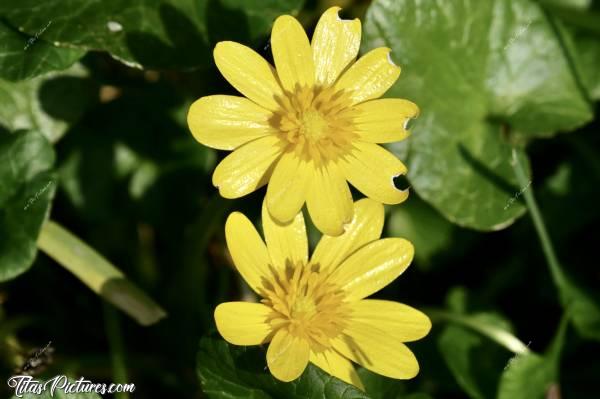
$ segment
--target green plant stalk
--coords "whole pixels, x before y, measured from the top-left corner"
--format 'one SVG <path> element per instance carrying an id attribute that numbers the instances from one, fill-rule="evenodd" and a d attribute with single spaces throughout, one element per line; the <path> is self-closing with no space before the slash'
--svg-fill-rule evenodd
<path id="1" fill-rule="evenodd" d="M 142 325 L 147 326 L 155 323 L 167 315 L 160 307 L 140 289 L 128 280 L 124 274 L 92 248 L 60 225 L 50 220 L 43 224 L 37 243 L 38 248 L 47 254 L 66 269 L 72 273 L 97 294 L 128 314 Z"/>
<path id="2" fill-rule="evenodd" d="M 512 334 L 495 326 L 488 324 L 469 316 L 437 309 L 425 309 L 423 310 L 432 320 L 442 320 L 465 326 L 485 336 L 514 353 L 521 355 L 530 353 L 531 351 L 525 344 Z"/>
<path id="3" fill-rule="evenodd" d="M 549 267 L 553 280 L 558 287 L 562 286 L 566 280 L 566 276 L 561 267 L 557 257 L 546 227 L 531 189 L 526 189 L 523 194 L 525 201 L 533 222 L 536 232 L 541 243 L 543 252 Z M 518 158 L 516 150 L 512 149 L 512 165 L 518 182 L 521 187 L 529 186 L 529 181 L 526 175 L 521 162 Z"/>
<path id="4" fill-rule="evenodd" d="M 106 335 L 108 340 L 110 351 L 113 376 L 113 383 L 118 384 L 129 384 L 127 370 L 125 363 L 125 353 L 123 341 L 120 329 L 119 315 L 111 305 L 103 301 L 103 306 L 105 326 Z M 120 392 L 115 394 L 115 399 L 129 399 L 129 392 Z"/>
<path id="5" fill-rule="evenodd" d="M 563 314 L 560 321 L 557 331 L 552 341 L 547 350 L 546 356 L 548 360 L 553 367 L 552 374 L 553 372 L 554 379 L 558 380 L 560 373 L 560 360 L 568 325 L 570 320 L 569 310 L 566 310 Z"/>

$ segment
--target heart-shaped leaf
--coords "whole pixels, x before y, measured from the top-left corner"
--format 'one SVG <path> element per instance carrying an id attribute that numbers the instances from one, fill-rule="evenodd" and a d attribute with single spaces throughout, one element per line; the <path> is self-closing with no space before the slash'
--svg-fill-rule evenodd
<path id="1" fill-rule="evenodd" d="M 386 45 L 393 49 L 392 58 L 403 67 L 403 74 L 387 95 L 411 99 L 419 105 L 422 114 L 414 125 L 412 138 L 391 148 L 402 155 L 408 155 L 409 180 L 419 195 L 455 224 L 483 230 L 497 230 L 506 227 L 525 211 L 520 202 L 507 203 L 524 188 L 516 185 L 510 164 L 511 148 L 504 136 L 507 131 L 515 131 L 526 137 L 547 136 L 561 130 L 572 129 L 592 119 L 591 109 L 575 80 L 564 51 L 551 25 L 537 3 L 529 0 L 494 0 L 441 2 L 408 0 L 376 0 L 369 8 L 366 20 L 364 50 Z"/>

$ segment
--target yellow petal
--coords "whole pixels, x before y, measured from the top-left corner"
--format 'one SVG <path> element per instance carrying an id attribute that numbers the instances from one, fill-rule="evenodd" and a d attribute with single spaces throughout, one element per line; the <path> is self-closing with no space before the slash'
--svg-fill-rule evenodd
<path id="1" fill-rule="evenodd" d="M 338 14 L 341 9 L 340 7 L 331 7 L 321 16 L 314 32 L 311 44 L 315 68 L 316 78 L 316 83 L 324 85 L 331 85 L 336 81 L 340 74 L 356 57 L 359 50 L 361 38 L 361 24 L 359 19 L 349 20 L 341 20 Z"/>
<path id="2" fill-rule="evenodd" d="M 352 220 L 353 212 L 353 205 L 352 196 L 345 178 L 334 163 L 330 162 L 315 169 L 311 183 L 308 190 L 307 203 L 307 208 L 312 220 L 317 228 L 325 234 L 332 236 L 338 236 L 344 232 L 344 225 Z"/>
<path id="3" fill-rule="evenodd" d="M 277 18 L 273 26 L 271 39 L 273 56 L 279 79 L 284 89 L 290 92 L 294 91 L 296 85 L 303 86 L 312 86 L 314 83 L 314 66 L 312 52 L 308 38 L 301 24 L 294 18 L 288 15 L 284 15 Z"/>
<path id="4" fill-rule="evenodd" d="M 341 159 L 339 164 L 349 182 L 366 196 L 386 204 L 397 204 L 403 202 L 407 198 L 409 193 L 408 189 L 404 190 L 400 190 L 395 187 L 393 179 L 397 176 L 405 174 L 407 170 L 405 165 L 392 154 L 380 146 L 375 144 L 357 141 L 353 143 L 353 150 L 349 155 Z"/>
<path id="5" fill-rule="evenodd" d="M 274 220 L 267 209 L 266 201 L 263 201 L 262 210 L 262 223 L 268 250 L 271 258 L 277 268 L 283 269 L 286 265 L 286 261 L 290 262 L 294 265 L 300 264 L 306 264 L 308 257 L 308 242 L 305 224 L 302 212 L 298 212 L 292 222 L 286 225 L 281 224 Z"/>
<path id="6" fill-rule="evenodd" d="M 276 74 L 272 66 L 257 53 L 248 47 L 235 42 L 225 41 L 217 44 L 214 50 L 214 54 L 215 62 L 219 70 L 229 83 L 245 96 L 256 103 L 270 110 L 277 110 L 279 106 L 274 98 L 282 96 L 282 91 L 277 79 Z"/>
<path id="7" fill-rule="evenodd" d="M 351 254 L 359 248 L 366 244 L 378 239 L 381 235 L 384 222 L 384 209 L 381 203 L 370 199 L 365 198 L 354 203 L 354 215 L 352 220 L 346 227 L 345 231 L 341 236 L 335 237 L 324 235 L 319 242 L 311 258 L 311 264 L 320 264 L 321 270 L 332 269 L 339 265 Z"/>
<path id="8" fill-rule="evenodd" d="M 336 89 L 341 90 L 348 91 L 354 104 L 380 97 L 393 85 L 400 75 L 400 68 L 393 63 L 390 56 L 391 49 L 382 47 L 373 50 L 363 56 L 344 73 L 335 85 Z"/>
<path id="9" fill-rule="evenodd" d="M 276 160 L 281 154 L 280 140 L 275 136 L 268 135 L 255 140 L 243 145 L 224 158 L 215 169 L 212 179 L 213 185 L 218 188 L 221 195 L 226 198 L 239 198 L 256 190 L 267 183 L 272 172 L 272 166 Z"/>
<path id="10" fill-rule="evenodd" d="M 187 117 L 188 125 L 195 139 L 204 145 L 217 149 L 228 150 L 234 149 L 245 143 L 266 135 L 277 133 L 270 125 L 269 120 L 273 114 L 269 111 L 242 97 L 219 95 L 201 97 L 191 105 Z"/>
<path id="11" fill-rule="evenodd" d="M 267 342 L 272 331 L 271 327 L 267 321 L 272 311 L 268 306 L 259 303 L 239 302 L 227 302 L 217 306 L 214 313 L 215 320 L 218 331 L 225 340 L 235 345 L 258 345 Z"/>
<path id="12" fill-rule="evenodd" d="M 296 337 L 289 334 L 286 329 L 280 329 L 275 335 L 268 348 L 267 353 L 267 364 L 273 376 L 281 381 L 288 382 L 293 380 L 299 377 L 307 366 L 309 358 L 309 346 L 307 341 Z"/>
<path id="13" fill-rule="evenodd" d="M 381 300 L 370 300 L 366 299 L 351 304 L 352 313 L 351 320 L 374 326 L 401 342 L 408 342 L 417 340 L 422 338 L 428 334 L 431 328 L 431 322 L 425 314 L 409 306 L 396 302 Z"/>
<path id="14" fill-rule="evenodd" d="M 329 374 L 347 383 L 355 386 L 364 391 L 364 387 L 360 378 L 354 367 L 350 361 L 338 353 L 333 350 L 327 350 L 320 352 L 310 352 L 309 361 Z"/>
<path id="15" fill-rule="evenodd" d="M 359 104 L 354 108 L 357 112 L 353 120 L 356 131 L 361 140 L 373 143 L 389 143 L 402 140 L 410 134 L 405 127 L 409 119 L 418 116 L 419 110 L 415 104 L 407 100 L 391 98 L 372 100 Z"/>
<path id="16" fill-rule="evenodd" d="M 330 281 L 336 284 L 346 291 L 346 298 L 351 301 L 364 298 L 378 291 L 397 278 L 409 265 L 413 258 L 414 252 L 414 247 L 409 241 L 399 238 L 386 238 L 371 243 L 361 248 L 348 257 L 330 276 Z"/>
<path id="17" fill-rule="evenodd" d="M 306 189 L 312 174 L 309 168 L 309 164 L 294 153 L 290 151 L 283 154 L 276 166 L 270 179 L 266 195 L 267 206 L 270 213 L 277 222 L 285 224 L 291 221 L 301 209 L 306 199 Z"/>
<path id="18" fill-rule="evenodd" d="M 250 221 L 242 214 L 238 212 L 233 212 L 229 216 L 226 222 L 225 233 L 227 245 L 235 266 L 240 274 L 248 284 L 255 292 L 260 293 L 264 281 L 271 279 L 272 273 L 269 267 L 272 263 L 265 245 L 260 236 Z"/>
<path id="19" fill-rule="evenodd" d="M 399 379 L 409 379 L 414 377 L 418 374 L 419 368 L 417 360 L 412 352 L 401 342 L 388 335 L 377 327 L 372 325 L 360 323 L 352 323 L 346 328 L 341 336 L 332 341 L 334 349 L 343 355 L 366 368 L 378 374 L 392 378 Z"/>

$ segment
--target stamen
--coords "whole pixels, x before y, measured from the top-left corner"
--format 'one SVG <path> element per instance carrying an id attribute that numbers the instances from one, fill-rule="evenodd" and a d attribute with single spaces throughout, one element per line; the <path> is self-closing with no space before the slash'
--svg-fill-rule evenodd
<path id="1" fill-rule="evenodd" d="M 270 320 L 272 329 L 287 328 L 290 334 L 303 338 L 309 341 L 312 347 L 323 349 L 330 347 L 332 339 L 336 337 L 344 328 L 349 312 L 343 293 L 338 287 L 327 281 L 327 274 L 320 272 L 319 268 L 312 265 L 301 264 L 293 265 L 288 265 L 285 271 L 273 271 L 272 283 L 265 285 L 262 294 L 264 298 L 262 302 L 273 310 Z"/>
<path id="2" fill-rule="evenodd" d="M 281 107 L 275 114 L 271 121 L 274 128 L 280 132 L 281 139 L 291 146 L 296 154 L 318 164 L 341 156 L 349 151 L 351 143 L 357 136 L 354 132 L 353 118 L 355 115 L 350 98 L 345 92 L 329 87 L 301 87 L 297 86 L 293 93 L 288 93 L 277 100 Z"/>

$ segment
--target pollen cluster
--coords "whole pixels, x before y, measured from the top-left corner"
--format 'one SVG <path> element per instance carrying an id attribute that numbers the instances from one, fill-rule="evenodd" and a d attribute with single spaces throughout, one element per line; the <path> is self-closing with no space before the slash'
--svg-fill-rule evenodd
<path id="1" fill-rule="evenodd" d="M 293 93 L 287 93 L 281 97 L 277 98 L 280 108 L 273 116 L 271 123 L 280 132 L 280 136 L 288 147 L 306 160 L 312 160 L 318 163 L 338 157 L 348 151 L 352 140 L 357 136 L 353 131 L 353 125 L 352 121 L 354 112 L 351 101 L 349 96 L 341 90 L 336 90 L 332 87 L 303 87 L 297 86 Z"/>
<path id="2" fill-rule="evenodd" d="M 291 335 L 308 340 L 313 349 L 318 350 L 329 348 L 331 344 L 330 340 L 336 337 L 343 330 L 349 311 L 344 301 L 343 292 L 334 284 L 327 281 L 327 275 L 319 272 L 319 265 L 303 264 L 293 265 L 289 263 L 285 270 L 275 271 L 273 278 L 269 283 L 265 284 L 262 302 L 273 309 L 273 313 L 270 319 L 270 323 L 274 331 L 285 327 Z"/>

